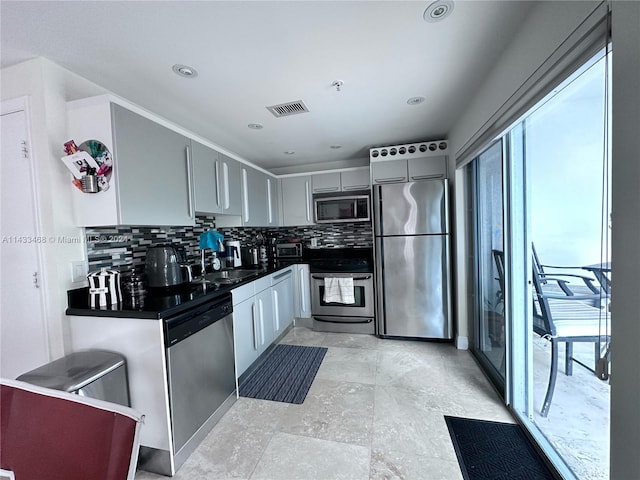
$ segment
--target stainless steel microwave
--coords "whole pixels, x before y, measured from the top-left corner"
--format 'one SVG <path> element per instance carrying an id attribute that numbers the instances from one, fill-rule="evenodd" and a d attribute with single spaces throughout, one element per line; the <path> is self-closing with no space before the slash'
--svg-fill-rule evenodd
<path id="1" fill-rule="evenodd" d="M 283 244 L 276 244 L 276 257 L 280 259 L 291 258 L 302 258 L 302 243 L 285 243 Z"/>
<path id="2" fill-rule="evenodd" d="M 315 219 L 316 223 L 356 222 L 370 221 L 371 217 L 370 212 L 370 197 L 367 193 L 359 194 L 351 193 L 347 195 L 337 195 L 333 194 L 325 195 L 314 195 L 314 205 Z"/>

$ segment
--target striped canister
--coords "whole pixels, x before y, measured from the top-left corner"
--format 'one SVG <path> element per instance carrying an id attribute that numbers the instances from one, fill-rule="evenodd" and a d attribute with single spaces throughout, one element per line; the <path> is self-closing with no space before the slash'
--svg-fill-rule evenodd
<path id="1" fill-rule="evenodd" d="M 90 304 L 91 308 L 108 306 L 122 302 L 122 297 L 120 283 L 120 272 L 116 270 L 111 270 L 104 267 L 99 271 L 93 272 L 88 275 Z"/>

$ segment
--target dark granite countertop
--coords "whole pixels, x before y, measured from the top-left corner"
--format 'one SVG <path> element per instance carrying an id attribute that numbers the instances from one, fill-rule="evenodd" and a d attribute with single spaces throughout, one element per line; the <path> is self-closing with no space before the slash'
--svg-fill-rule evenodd
<path id="1" fill-rule="evenodd" d="M 73 316 L 93 316 L 150 319 L 161 319 L 177 314 L 185 310 L 199 305 L 241 286 L 300 262 L 292 261 L 281 261 L 262 269 L 259 273 L 233 285 L 221 285 L 192 283 L 165 289 L 149 289 L 144 296 L 140 305 L 133 305 L 128 301 L 104 307 L 91 308 L 89 302 L 89 287 L 84 287 L 67 291 L 68 307 L 65 314 Z"/>

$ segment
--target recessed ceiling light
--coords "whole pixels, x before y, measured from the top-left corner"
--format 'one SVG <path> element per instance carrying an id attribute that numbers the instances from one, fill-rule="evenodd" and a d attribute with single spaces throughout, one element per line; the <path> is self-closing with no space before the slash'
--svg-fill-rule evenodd
<path id="1" fill-rule="evenodd" d="M 338 149 L 342 148 L 342 145 L 334 144 L 336 145 L 331 145 L 330 148 L 333 149 Z"/>
<path id="2" fill-rule="evenodd" d="M 413 97 L 408 99 L 407 102 L 407 104 L 412 105 L 417 105 L 424 102 L 425 98 L 421 96 L 416 96 L 418 97 Z"/>
<path id="3" fill-rule="evenodd" d="M 251 129 L 258 130 L 263 128 L 263 125 L 259 123 L 251 123 L 246 126 Z"/>
<path id="4" fill-rule="evenodd" d="M 423 14 L 423 19 L 428 22 L 432 23 L 442 20 L 446 17 L 452 12 L 454 8 L 454 4 L 453 0 L 438 0 L 427 7 Z"/>
<path id="5" fill-rule="evenodd" d="M 295 154 L 295 151 L 289 150 L 288 151 L 284 151 L 284 154 L 291 155 Z"/>
<path id="6" fill-rule="evenodd" d="M 174 72 L 180 76 L 187 78 L 194 78 L 198 76 L 198 72 L 192 67 L 185 65 L 179 64 L 175 64 L 172 68 Z"/>

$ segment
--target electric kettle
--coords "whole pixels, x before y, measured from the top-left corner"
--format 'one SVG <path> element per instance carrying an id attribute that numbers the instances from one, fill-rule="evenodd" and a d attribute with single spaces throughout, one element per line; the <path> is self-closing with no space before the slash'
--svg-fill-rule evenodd
<path id="1" fill-rule="evenodd" d="M 242 266 L 242 262 L 240 254 L 240 241 L 226 241 L 225 246 L 226 266 L 236 268 Z"/>
<path id="2" fill-rule="evenodd" d="M 186 254 L 182 248 L 166 244 L 153 246 L 147 249 L 145 264 L 145 271 L 147 278 L 147 284 L 149 288 L 168 287 L 189 283 L 192 279 L 191 266 L 186 263 Z"/>

